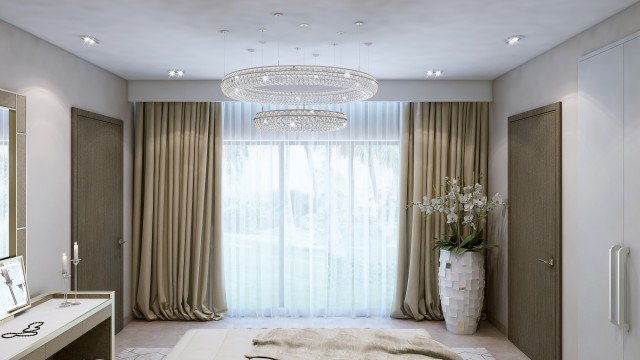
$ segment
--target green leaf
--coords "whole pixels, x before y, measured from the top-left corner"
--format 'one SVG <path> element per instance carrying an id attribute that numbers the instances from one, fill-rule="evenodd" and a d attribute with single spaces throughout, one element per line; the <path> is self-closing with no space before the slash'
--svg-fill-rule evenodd
<path id="1" fill-rule="evenodd" d="M 475 240 L 476 235 L 475 233 L 471 233 L 464 237 L 463 237 L 462 241 L 460 245 L 461 247 L 465 247 L 469 245 L 471 242 Z"/>

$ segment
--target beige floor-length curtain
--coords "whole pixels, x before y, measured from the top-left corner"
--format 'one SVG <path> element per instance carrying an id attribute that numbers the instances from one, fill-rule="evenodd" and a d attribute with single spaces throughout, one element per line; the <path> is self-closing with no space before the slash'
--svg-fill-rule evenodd
<path id="1" fill-rule="evenodd" d="M 443 319 L 439 298 L 437 274 L 438 260 L 438 252 L 433 249 L 435 237 L 446 231 L 444 221 L 440 216 L 425 217 L 416 207 L 406 208 L 409 203 L 422 200 L 424 196 L 431 197 L 442 188 L 445 176 L 463 178 L 465 182 L 470 183 L 474 175 L 483 174 L 482 183 L 486 186 L 489 107 L 489 103 L 447 103 L 435 102 L 433 103 L 409 103 L 405 105 L 401 138 L 401 169 L 400 224 L 398 254 L 398 273 L 392 313 L 392 317 L 401 318 L 412 318 L 418 320 L 439 320 Z"/>
<path id="2" fill-rule="evenodd" d="M 226 310 L 226 305 L 222 272 L 221 216 L 221 162 L 222 140 L 220 103 L 168 103 L 136 103 L 133 208 L 133 241 L 132 292 L 133 312 L 136 317 L 152 320 L 207 320 L 218 319 Z"/>

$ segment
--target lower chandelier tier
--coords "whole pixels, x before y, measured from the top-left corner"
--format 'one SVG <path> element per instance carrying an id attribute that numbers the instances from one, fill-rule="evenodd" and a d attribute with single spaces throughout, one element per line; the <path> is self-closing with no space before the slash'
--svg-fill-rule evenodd
<path id="1" fill-rule="evenodd" d="M 294 109 L 287 109 L 283 110 L 277 110 L 265 111 L 257 113 L 253 120 L 255 127 L 261 130 L 272 131 L 301 132 L 330 131 L 339 130 L 345 128 L 347 124 L 347 119 L 345 114 L 339 112 L 324 110 Z"/>

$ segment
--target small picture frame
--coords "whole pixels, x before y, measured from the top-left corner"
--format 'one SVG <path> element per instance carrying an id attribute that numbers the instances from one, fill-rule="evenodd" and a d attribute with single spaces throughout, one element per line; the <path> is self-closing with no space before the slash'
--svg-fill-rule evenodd
<path id="1" fill-rule="evenodd" d="M 5 318 L 25 310 L 30 307 L 30 300 L 25 273 L 23 260 L 22 256 L 14 257 L 0 260 L 0 321 Z"/>

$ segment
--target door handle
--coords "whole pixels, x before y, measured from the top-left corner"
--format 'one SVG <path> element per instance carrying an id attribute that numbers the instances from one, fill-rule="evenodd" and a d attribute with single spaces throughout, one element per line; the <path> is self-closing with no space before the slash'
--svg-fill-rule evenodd
<path id="1" fill-rule="evenodd" d="M 554 259 L 552 258 L 548 258 L 550 259 L 546 260 L 538 258 L 537 260 L 549 266 L 549 267 L 553 267 L 554 265 Z"/>
<path id="2" fill-rule="evenodd" d="M 618 302 L 617 309 L 617 318 L 618 326 L 625 331 L 629 331 L 630 327 L 626 320 L 626 263 L 631 250 L 627 247 L 622 247 L 617 252 L 617 281 L 618 279 L 617 288 L 617 298 Z"/>
<path id="3" fill-rule="evenodd" d="M 618 320 L 618 302 L 617 297 L 618 293 L 617 286 L 618 252 L 622 246 L 619 245 L 615 245 L 610 248 L 609 253 L 609 318 L 610 322 L 617 326 L 619 325 Z"/>
<path id="4" fill-rule="evenodd" d="M 119 240 L 118 238 L 118 244 L 121 245 L 122 245 L 128 241 L 124 241 L 121 237 Z"/>

